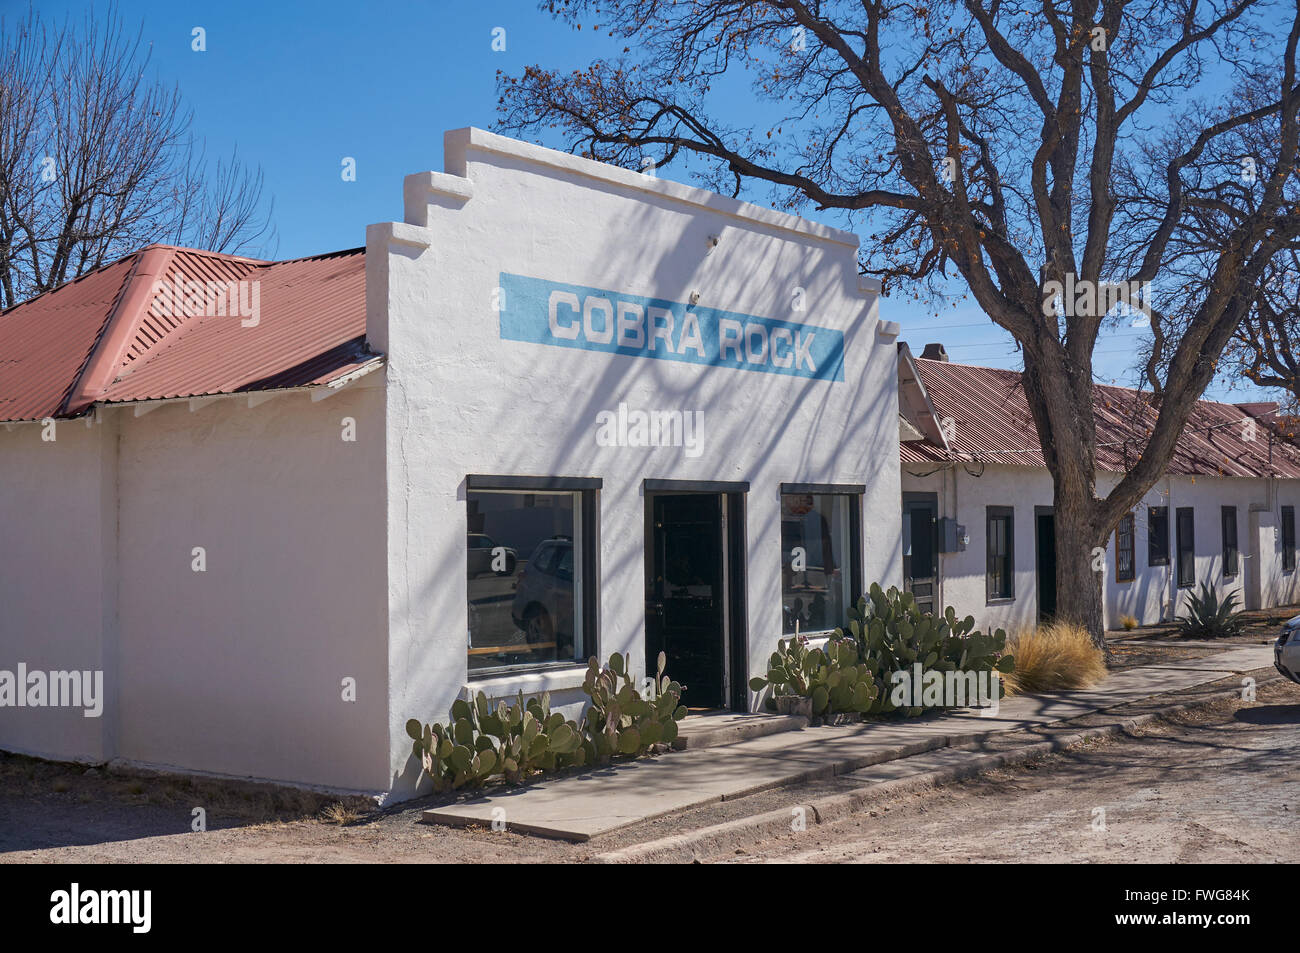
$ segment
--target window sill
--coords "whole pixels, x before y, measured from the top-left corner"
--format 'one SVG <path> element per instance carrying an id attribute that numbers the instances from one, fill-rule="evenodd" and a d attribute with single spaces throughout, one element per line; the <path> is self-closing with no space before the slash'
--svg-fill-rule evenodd
<path id="1" fill-rule="evenodd" d="M 481 691 L 491 699 L 512 697 L 522 691 L 525 696 L 581 688 L 588 670 L 586 665 L 575 665 L 545 670 L 523 671 L 515 673 L 499 674 L 470 680 L 461 689 L 460 698 L 470 700 Z"/>
<path id="2" fill-rule="evenodd" d="M 811 642 L 825 642 L 832 636 L 835 630 L 832 628 L 828 629 L 802 632 L 798 633 L 785 633 L 780 636 L 781 639 L 790 640 L 801 638 L 805 638 Z"/>
<path id="3" fill-rule="evenodd" d="M 808 649 L 824 649 L 829 642 L 832 630 L 815 633 L 800 633 L 800 637 L 806 639 L 805 646 Z M 791 633 L 779 635 L 779 639 L 785 641 L 788 645 L 798 637 Z"/>
<path id="4" fill-rule="evenodd" d="M 999 606 L 1013 604 L 1016 600 L 1014 596 L 1013 597 L 989 599 L 985 602 L 987 606 Z"/>

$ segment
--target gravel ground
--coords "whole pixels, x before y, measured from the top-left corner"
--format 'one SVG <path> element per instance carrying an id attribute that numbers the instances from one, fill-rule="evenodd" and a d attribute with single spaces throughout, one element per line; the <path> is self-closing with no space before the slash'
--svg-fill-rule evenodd
<path id="1" fill-rule="evenodd" d="M 1167 624 L 1143 627 L 1130 631 L 1115 630 L 1107 633 L 1111 655 L 1109 666 L 1112 671 L 1155 664 L 1161 662 L 1200 658 L 1215 654 L 1218 649 L 1202 644 L 1187 645 L 1175 626 Z M 1229 638 L 1215 640 L 1214 644 L 1224 650 L 1243 645 L 1271 643 L 1277 638 L 1281 624 L 1297 614 L 1297 607 L 1279 607 L 1266 610 L 1253 610 L 1242 614 L 1247 624 L 1240 635 Z"/>
<path id="2" fill-rule="evenodd" d="M 1283 623 L 1300 613 L 1300 606 L 1285 606 L 1267 609 L 1245 611 L 1240 614 L 1247 624 L 1242 632 L 1234 637 L 1216 640 L 1216 643 L 1229 647 L 1240 644 L 1252 644 L 1264 641 L 1271 642 L 1275 640 Z M 1107 632 L 1107 637 L 1113 648 L 1116 643 L 1130 644 L 1149 642 L 1176 644 L 1183 639 L 1178 633 L 1176 625 L 1167 623 L 1136 628 L 1130 631 L 1112 630 Z"/>

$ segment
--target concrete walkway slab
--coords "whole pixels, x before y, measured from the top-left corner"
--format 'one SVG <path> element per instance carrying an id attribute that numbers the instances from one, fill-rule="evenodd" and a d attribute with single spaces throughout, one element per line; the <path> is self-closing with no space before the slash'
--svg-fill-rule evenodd
<path id="1" fill-rule="evenodd" d="M 792 731 L 797 731 L 810 725 L 807 717 L 772 714 L 746 714 L 730 712 L 717 712 L 694 715 L 682 723 L 680 735 L 674 749 L 689 750 L 728 745 L 755 738 Z"/>
<path id="2" fill-rule="evenodd" d="M 910 721 L 865 723 L 812 728 L 761 735 L 721 747 L 693 748 L 584 773 L 546 780 L 425 811 L 424 821 L 461 826 L 504 820 L 509 829 L 551 837 L 583 841 L 650 818 L 817 777 L 844 775 L 859 780 L 888 780 L 914 771 L 931 762 L 940 767 L 956 755 L 950 746 L 1009 731 L 1048 725 L 1166 692 L 1189 688 L 1240 672 L 1272 666 L 1272 647 L 1263 645 L 1232 649 L 1200 662 L 1205 667 L 1152 666 L 1115 672 L 1093 689 L 1042 696 L 1019 696 L 1003 700 L 997 715 L 990 718 L 968 709 Z"/>
<path id="3" fill-rule="evenodd" d="M 1238 642 L 1226 644 L 1222 641 L 1206 640 L 1186 640 L 1182 639 L 1153 641 L 1149 644 L 1182 648 L 1208 648 L 1220 652 L 1240 646 L 1252 646 L 1256 644 L 1272 646 L 1276 639 L 1276 635 L 1267 638 L 1261 637 L 1257 643 Z"/>

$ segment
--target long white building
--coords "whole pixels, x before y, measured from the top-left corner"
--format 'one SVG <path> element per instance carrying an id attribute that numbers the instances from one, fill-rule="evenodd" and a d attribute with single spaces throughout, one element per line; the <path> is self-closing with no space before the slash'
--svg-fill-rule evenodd
<path id="1" fill-rule="evenodd" d="M 1056 598 L 1053 491 L 1018 372 L 950 363 L 940 345 L 929 345 L 920 359 L 899 345 L 901 435 L 903 570 L 905 586 L 921 599 L 952 605 L 989 627 L 1022 628 L 1052 615 Z M 1207 581 L 1223 596 L 1236 592 L 1240 606 L 1252 609 L 1292 604 L 1300 600 L 1300 580 L 1296 572 L 1296 512 L 1300 505 L 1300 451 L 1276 434 L 1272 404 L 1226 404 L 1200 400 L 1194 409 L 1165 474 L 1110 535 L 1102 571 L 1106 625 L 1117 629 L 1126 615 L 1143 624 L 1167 621 L 1186 612 L 1186 596 Z M 1133 390 L 1098 385 L 1094 396 L 1098 431 L 1098 495 L 1108 493 L 1142 449 L 1153 414 Z"/>

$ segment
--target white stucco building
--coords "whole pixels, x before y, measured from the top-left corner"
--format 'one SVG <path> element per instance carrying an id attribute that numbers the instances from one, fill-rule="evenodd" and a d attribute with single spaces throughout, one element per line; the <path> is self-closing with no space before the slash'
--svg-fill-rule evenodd
<path id="1" fill-rule="evenodd" d="M 854 235 L 684 186 L 469 129 L 447 133 L 445 170 L 406 178 L 403 221 L 369 226 L 364 249 L 275 263 L 155 245 L 0 315 L 0 737 L 0 748 L 51 758 L 126 762 L 409 797 L 419 781 L 403 726 L 407 718 L 441 719 L 454 698 L 480 689 L 495 697 L 546 690 L 576 713 L 585 658 L 627 651 L 636 670 L 663 649 L 693 708 L 749 708 L 747 685 L 784 632 L 830 629 L 866 581 L 901 584 L 895 325 L 879 321 L 875 287 L 858 276 Z M 99 712 L 37 700 L 30 679 L 59 672 L 100 673 Z"/>
<path id="2" fill-rule="evenodd" d="M 901 447 L 905 586 L 918 596 L 975 616 L 981 626 L 1015 631 L 1051 615 L 1055 601 L 1053 485 L 1041 455 L 1037 434 L 1016 372 L 950 363 L 939 345 L 929 345 L 921 359 L 899 345 L 900 412 L 905 422 Z M 1296 563 L 1295 513 L 1300 504 L 1300 450 L 1276 436 L 1270 418 L 1277 405 L 1199 401 L 1166 473 L 1110 536 L 1104 562 L 1104 610 L 1107 627 L 1118 628 L 1124 615 L 1148 625 L 1186 613 L 1186 595 L 1208 581 L 1221 595 L 1237 592 L 1240 607 L 1253 609 L 1292 604 L 1300 600 Z M 1150 410 L 1140 410 L 1133 390 L 1098 386 L 1096 397 L 1098 428 L 1098 494 L 1108 493 L 1143 447 Z"/>

